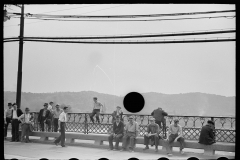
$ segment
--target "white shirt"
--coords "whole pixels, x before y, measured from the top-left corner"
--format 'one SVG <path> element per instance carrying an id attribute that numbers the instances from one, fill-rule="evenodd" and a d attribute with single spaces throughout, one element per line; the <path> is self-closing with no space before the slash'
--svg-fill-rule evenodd
<path id="1" fill-rule="evenodd" d="M 19 117 L 19 119 L 23 119 L 23 122 L 28 123 L 31 117 L 30 113 L 27 114 L 25 113 L 23 114 Z M 24 116 L 25 114 L 25 118 L 24 120 Z"/>
<path id="2" fill-rule="evenodd" d="M 50 104 L 48 104 L 48 108 L 47 109 L 51 111 L 52 111 L 52 107 L 53 108 Z"/>
<path id="3" fill-rule="evenodd" d="M 104 106 L 99 102 L 97 100 L 96 104 L 94 101 L 93 103 L 93 107 L 94 105 L 93 109 L 101 109 L 101 106 Z"/>
<path id="4" fill-rule="evenodd" d="M 65 112 L 63 111 L 59 116 L 59 121 L 63 122 L 67 122 L 67 117 Z"/>
<path id="5" fill-rule="evenodd" d="M 13 108 L 13 119 L 18 119 L 17 112 L 17 108 L 15 111 Z"/>

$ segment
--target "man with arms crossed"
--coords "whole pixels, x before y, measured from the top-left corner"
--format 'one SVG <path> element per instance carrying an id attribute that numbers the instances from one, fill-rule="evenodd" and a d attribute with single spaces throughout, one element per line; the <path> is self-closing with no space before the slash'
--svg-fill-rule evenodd
<path id="1" fill-rule="evenodd" d="M 97 101 L 97 97 L 94 97 L 93 100 L 94 101 L 93 106 L 93 110 L 90 116 L 91 121 L 94 123 L 94 119 L 93 118 L 96 113 L 96 118 L 99 124 L 100 122 L 99 116 L 101 112 L 102 114 L 102 109 L 103 105 L 99 102 Z"/>
<path id="2" fill-rule="evenodd" d="M 108 150 L 113 150 L 113 138 L 114 139 L 116 140 L 115 147 L 114 151 L 115 150 L 119 150 L 119 142 L 122 137 L 123 137 L 124 125 L 122 121 L 120 121 L 120 118 L 117 114 L 116 119 L 116 120 L 113 124 L 113 133 L 109 135 L 108 139 L 109 141 L 109 145 L 110 149 Z"/>
<path id="3" fill-rule="evenodd" d="M 65 127 L 67 130 L 66 126 L 67 118 L 67 111 L 68 107 L 64 107 L 63 110 L 63 111 L 59 116 L 58 126 L 59 126 L 58 130 L 59 130 L 61 134 L 60 135 L 54 142 L 55 145 L 59 145 L 58 144 L 61 140 L 61 145 L 62 147 L 66 147 L 65 142 Z"/>

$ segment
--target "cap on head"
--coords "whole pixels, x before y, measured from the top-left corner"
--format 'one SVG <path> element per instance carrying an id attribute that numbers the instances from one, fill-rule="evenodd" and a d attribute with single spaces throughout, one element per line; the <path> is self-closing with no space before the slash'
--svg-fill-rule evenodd
<path id="1" fill-rule="evenodd" d="M 175 118 L 174 123 L 178 123 L 179 121 L 180 120 L 176 119 Z"/>
<path id="2" fill-rule="evenodd" d="M 214 122 L 212 120 L 208 120 L 207 123 L 214 125 Z"/>
<path id="3" fill-rule="evenodd" d="M 30 109 L 29 108 L 25 108 L 25 111 L 30 111 Z"/>
<path id="4" fill-rule="evenodd" d="M 117 108 L 121 109 L 120 105 L 119 107 L 118 105 Z"/>
<path id="5" fill-rule="evenodd" d="M 59 107 L 59 104 L 56 104 L 56 107 Z"/>
<path id="6" fill-rule="evenodd" d="M 14 103 L 13 102 L 12 106 L 16 106 L 14 105 L 18 106 L 16 105 L 18 104 Z"/>
<path id="7" fill-rule="evenodd" d="M 54 103 L 52 102 L 52 101 L 48 103 L 50 104 Z"/>
<path id="8" fill-rule="evenodd" d="M 65 110 L 69 107 L 63 107 L 64 111 Z"/>
<path id="9" fill-rule="evenodd" d="M 93 97 L 94 100 L 97 100 L 97 97 Z"/>
<path id="10" fill-rule="evenodd" d="M 133 116 L 129 116 L 128 119 L 133 119 Z"/>
<path id="11" fill-rule="evenodd" d="M 154 117 L 150 117 L 150 121 L 155 121 L 155 118 Z"/>
<path id="12" fill-rule="evenodd" d="M 8 103 L 8 105 L 12 105 L 12 103 Z"/>
<path id="13" fill-rule="evenodd" d="M 44 106 L 48 106 L 48 103 L 44 103 L 43 107 Z"/>
<path id="14" fill-rule="evenodd" d="M 120 119 L 120 115 L 119 117 L 117 114 L 116 119 Z"/>

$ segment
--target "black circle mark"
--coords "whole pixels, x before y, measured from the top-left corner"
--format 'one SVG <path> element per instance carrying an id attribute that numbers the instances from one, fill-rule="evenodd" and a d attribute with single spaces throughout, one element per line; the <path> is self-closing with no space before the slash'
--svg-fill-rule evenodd
<path id="1" fill-rule="evenodd" d="M 133 113 L 140 112 L 143 108 L 145 104 L 145 102 L 144 98 L 140 93 L 136 92 L 131 92 L 129 93 L 124 97 L 123 104 L 126 110 Z"/>

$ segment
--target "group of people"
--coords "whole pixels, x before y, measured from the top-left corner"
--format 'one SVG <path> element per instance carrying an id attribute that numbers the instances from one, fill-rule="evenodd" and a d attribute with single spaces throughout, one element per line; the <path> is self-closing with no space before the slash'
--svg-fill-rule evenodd
<path id="1" fill-rule="evenodd" d="M 9 123 L 11 123 L 12 127 L 11 133 L 12 135 L 11 142 L 23 142 L 27 143 L 31 142 L 29 139 L 29 133 L 33 124 L 33 121 L 34 117 L 30 114 L 29 110 L 30 112 L 29 108 L 25 108 L 25 112 L 23 113 L 21 109 L 19 107 L 18 108 L 16 103 L 8 103 L 8 108 L 5 110 L 4 115 L 4 139 L 6 139 L 7 135 L 7 131 Z M 21 125 L 21 138 L 19 135 L 19 125 Z"/>
<path id="2" fill-rule="evenodd" d="M 149 145 L 154 146 L 155 144 L 155 151 L 158 152 L 159 139 L 163 139 L 166 144 L 167 155 L 170 156 L 172 155 L 171 147 L 172 143 L 178 141 L 180 144 L 180 153 L 183 154 L 184 145 L 184 141 L 182 127 L 179 123 L 179 120 L 175 119 L 173 124 L 169 124 L 166 140 L 160 133 L 161 129 L 166 134 L 166 120 L 165 118 L 168 114 L 163 110 L 159 107 L 152 112 L 149 121 L 151 122 L 147 126 L 147 131 L 144 136 L 144 143 L 145 147 L 143 150 L 149 150 Z M 113 128 L 112 133 L 110 133 L 108 137 L 109 143 L 109 150 L 116 150 L 125 151 L 129 145 L 129 151 L 134 152 L 135 143 L 136 139 L 139 135 L 139 127 L 138 122 L 134 121 L 133 116 L 128 116 L 128 121 L 125 125 L 122 117 L 123 113 L 121 107 L 117 106 L 115 111 L 112 113 L 112 117 Z M 10 122 L 12 125 L 12 138 L 11 142 L 19 142 L 19 124 L 21 124 L 22 131 L 21 136 L 21 141 L 26 143 L 30 142 L 29 137 L 29 133 L 31 130 L 31 126 L 33 123 L 33 116 L 29 112 L 29 108 L 25 108 L 25 112 L 23 113 L 16 103 L 12 104 L 8 102 L 8 107 L 4 113 L 4 136 L 6 139 L 7 133 L 7 129 Z M 44 124 L 46 124 L 49 132 L 51 129 L 52 122 L 54 126 L 54 132 L 61 132 L 60 136 L 54 140 L 54 144 L 57 145 L 61 142 L 61 146 L 66 148 L 65 141 L 65 134 L 67 118 L 68 107 L 60 108 L 59 104 L 56 104 L 53 108 L 53 102 L 48 103 L 44 103 L 44 108 L 40 110 L 38 117 L 38 121 L 40 124 L 40 130 L 44 132 Z M 215 132 L 214 121 L 208 120 L 206 125 L 202 127 L 199 139 L 199 143 L 203 144 L 208 145 L 215 143 Z M 97 97 L 93 97 L 93 110 L 89 117 L 94 124 L 94 115 L 96 115 L 96 119 L 99 124 L 100 122 L 99 116 L 103 109 L 102 110 L 103 105 L 98 101 L 97 102 Z M 122 149 L 120 150 L 119 145 L 120 140 L 122 143 Z M 113 146 L 113 140 L 115 140 L 115 146 Z"/>

